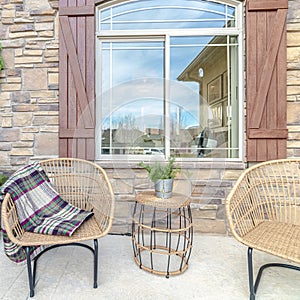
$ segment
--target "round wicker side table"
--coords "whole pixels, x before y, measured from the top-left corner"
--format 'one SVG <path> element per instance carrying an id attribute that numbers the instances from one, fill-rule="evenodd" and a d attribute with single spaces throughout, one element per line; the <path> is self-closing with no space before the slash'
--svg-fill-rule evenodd
<path id="1" fill-rule="evenodd" d="M 151 192 L 143 192 L 137 194 L 133 213 L 132 230 L 132 242 L 134 255 L 134 259 L 138 266 L 142 269 L 157 275 L 165 275 L 168 279 L 170 275 L 177 275 L 183 273 L 188 268 L 188 264 L 191 253 L 193 240 L 193 233 L 192 216 L 190 206 L 190 199 L 183 194 L 173 193 L 172 198 L 164 199 L 158 198 Z"/>

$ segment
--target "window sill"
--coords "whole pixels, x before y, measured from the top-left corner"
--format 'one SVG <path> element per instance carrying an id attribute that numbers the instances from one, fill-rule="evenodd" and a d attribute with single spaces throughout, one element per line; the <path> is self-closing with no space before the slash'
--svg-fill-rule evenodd
<path id="1" fill-rule="evenodd" d="M 194 162 L 186 161 L 178 161 L 179 166 L 184 169 L 228 169 L 241 170 L 246 169 L 246 163 L 239 161 L 197 161 L 199 162 L 193 161 Z M 105 169 L 126 169 L 131 168 L 129 169 L 142 168 L 137 165 L 142 159 L 140 160 L 129 161 L 127 160 L 99 160 L 95 161 L 98 165 Z M 149 165 L 150 164 L 155 161 L 149 161 Z"/>

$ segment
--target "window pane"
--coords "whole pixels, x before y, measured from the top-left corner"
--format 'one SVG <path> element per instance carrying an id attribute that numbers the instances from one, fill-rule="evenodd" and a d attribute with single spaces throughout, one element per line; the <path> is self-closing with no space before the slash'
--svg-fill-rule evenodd
<path id="1" fill-rule="evenodd" d="M 177 37 L 171 39 L 171 79 L 180 81 L 184 85 L 194 91 L 193 95 L 186 93 L 178 98 L 178 89 L 171 90 L 171 109 L 170 118 L 172 126 L 170 135 L 171 141 L 171 152 L 182 157 L 216 157 L 221 158 L 234 157 L 238 157 L 238 100 L 236 92 L 238 86 L 237 65 L 237 45 L 235 37 L 221 36 L 208 36 L 204 37 Z M 235 117 L 231 118 L 234 110 Z"/>
<path id="2" fill-rule="evenodd" d="M 164 43 L 158 41 L 140 42 L 136 41 L 134 42 L 103 42 L 102 47 L 102 141 L 101 154 L 147 154 L 152 151 L 147 149 L 154 149 L 160 154 L 164 154 L 164 83 L 162 79 L 164 76 Z"/>
<path id="3" fill-rule="evenodd" d="M 107 9 L 103 9 L 100 14 L 100 30 L 131 30 L 154 29 L 169 29 L 192 28 L 214 28 L 235 27 L 235 8 L 226 4 L 203 0 L 187 0 L 163 2 L 160 0 L 145 0 L 143 1 L 134 1 L 117 5 Z"/>

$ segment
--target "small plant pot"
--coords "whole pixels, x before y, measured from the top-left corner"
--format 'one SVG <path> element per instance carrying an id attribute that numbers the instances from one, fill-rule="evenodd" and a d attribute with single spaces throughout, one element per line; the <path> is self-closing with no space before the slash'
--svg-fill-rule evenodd
<path id="1" fill-rule="evenodd" d="M 173 183 L 174 179 L 160 179 L 162 180 L 157 180 L 155 183 L 155 193 L 156 197 L 162 198 L 166 199 L 171 197 L 172 195 Z"/>

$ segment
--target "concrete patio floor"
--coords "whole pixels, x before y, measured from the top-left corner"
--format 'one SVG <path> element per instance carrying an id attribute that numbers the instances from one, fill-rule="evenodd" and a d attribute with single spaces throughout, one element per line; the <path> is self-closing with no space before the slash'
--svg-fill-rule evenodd
<path id="1" fill-rule="evenodd" d="M 135 300 L 146 299 L 187 300 L 192 299 L 217 300 L 221 299 L 236 300 L 249 299 L 246 254 L 247 248 L 237 242 L 234 238 L 214 235 L 204 235 L 196 234 L 194 238 L 193 248 L 188 269 L 185 273 L 168 278 L 151 274 L 139 268 L 134 261 L 131 241 L 131 237 L 125 236 L 109 235 L 99 240 L 99 277 L 97 290 L 92 287 L 92 256 L 90 252 L 80 247 L 63 247 L 54 249 L 46 253 L 39 261 L 34 299 L 73 299 L 109 299 Z M 300 299 L 300 272 L 281 268 L 272 268 L 264 272 L 257 294 L 256 300 L 292 300 Z M 29 297 L 26 266 L 14 265 L 3 253 L 3 245 L 1 240 L 0 265 L 0 299 L 28 299 Z M 269 255 L 256 251 L 254 251 L 254 265 L 256 273 L 259 263 L 282 261 Z"/>

